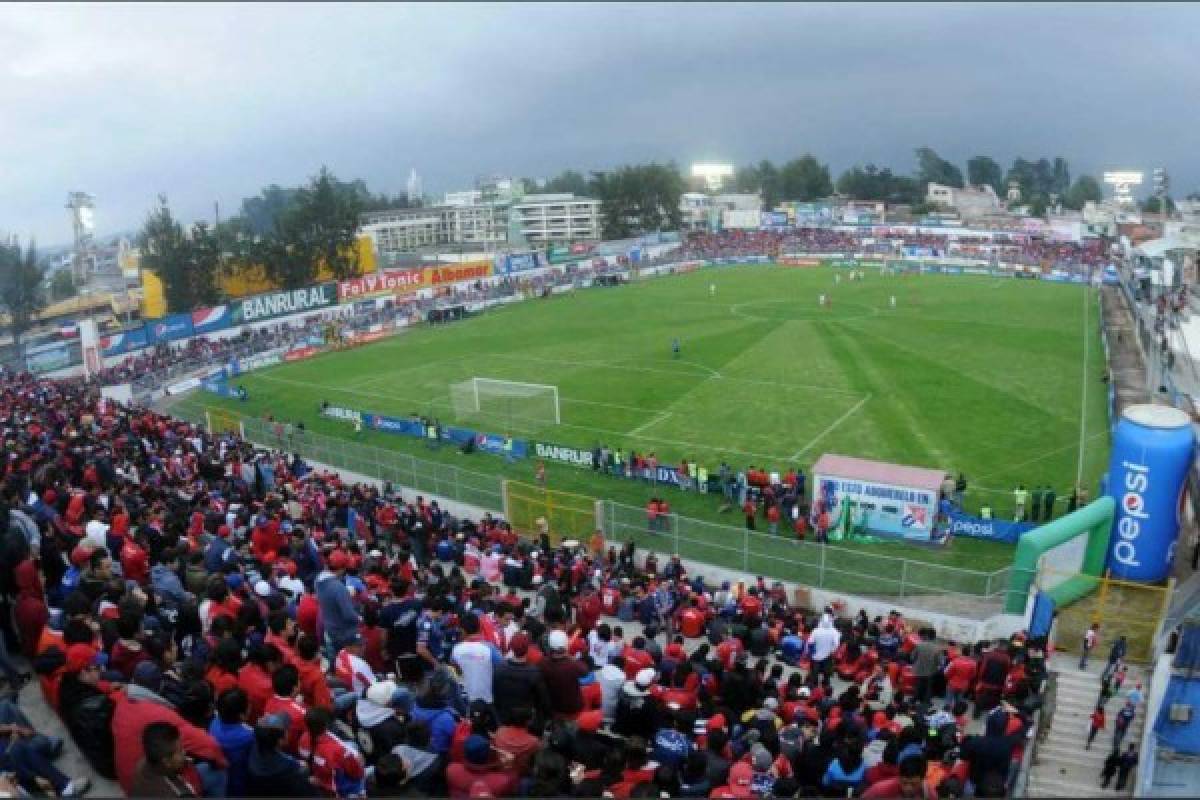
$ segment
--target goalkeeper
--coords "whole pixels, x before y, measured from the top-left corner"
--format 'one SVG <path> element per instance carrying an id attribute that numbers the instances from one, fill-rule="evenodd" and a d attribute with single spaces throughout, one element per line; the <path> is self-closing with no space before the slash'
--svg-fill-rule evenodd
<path id="1" fill-rule="evenodd" d="M 680 355 L 681 347 L 679 339 L 677 337 L 672 340 L 672 348 L 673 358 L 678 359 Z"/>

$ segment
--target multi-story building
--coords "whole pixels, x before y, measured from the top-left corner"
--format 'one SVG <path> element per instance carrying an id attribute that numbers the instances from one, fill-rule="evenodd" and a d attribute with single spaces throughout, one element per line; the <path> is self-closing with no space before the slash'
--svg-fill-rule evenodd
<path id="1" fill-rule="evenodd" d="M 515 224 L 526 241 L 532 246 L 537 246 L 599 240 L 601 232 L 600 213 L 600 200 L 579 196 L 569 193 L 555 194 L 527 194 L 511 207 Z"/>
<path id="2" fill-rule="evenodd" d="M 390 255 L 446 247 L 472 246 L 487 249 L 506 244 L 510 211 L 506 207 L 487 204 L 463 205 L 446 205 L 422 208 L 393 209 L 363 214 L 360 223 L 360 233 L 371 238 L 378 254 L 385 259 Z"/>
<path id="3" fill-rule="evenodd" d="M 1001 208 L 1001 202 L 991 185 L 955 187 L 929 182 L 927 188 L 926 202 L 955 210 L 965 217 L 973 217 L 998 212 Z"/>

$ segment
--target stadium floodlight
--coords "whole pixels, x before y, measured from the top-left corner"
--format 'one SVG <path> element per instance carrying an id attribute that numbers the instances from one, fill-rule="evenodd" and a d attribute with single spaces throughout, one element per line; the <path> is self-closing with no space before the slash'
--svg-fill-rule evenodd
<path id="1" fill-rule="evenodd" d="M 709 191 L 719 191 L 726 180 L 733 177 L 735 171 L 733 165 L 718 163 L 693 163 L 691 169 L 692 178 L 701 178 Z"/>
<path id="2" fill-rule="evenodd" d="M 475 377 L 470 380 L 452 384 L 450 388 L 451 404 L 456 417 L 461 420 L 475 418 L 490 418 L 510 424 L 519 422 L 540 427 L 548 425 L 562 423 L 557 386 Z"/>
<path id="3" fill-rule="evenodd" d="M 1134 202 L 1132 194 L 1132 187 L 1141 185 L 1145 174 L 1140 171 L 1127 171 L 1107 171 L 1102 174 L 1104 183 L 1113 186 L 1114 198 L 1118 206 L 1133 206 Z"/>

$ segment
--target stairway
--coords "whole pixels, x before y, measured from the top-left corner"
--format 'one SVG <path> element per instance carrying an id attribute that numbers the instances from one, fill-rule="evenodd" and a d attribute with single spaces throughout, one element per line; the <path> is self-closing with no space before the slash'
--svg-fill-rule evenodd
<path id="1" fill-rule="evenodd" d="M 1114 722 L 1117 713 L 1124 705 L 1124 692 L 1141 681 L 1145 693 L 1144 673 L 1138 666 L 1130 665 L 1121 695 L 1112 697 L 1106 705 L 1107 727 L 1097 737 L 1090 750 L 1084 750 L 1090 717 L 1100 693 L 1100 676 L 1105 664 L 1104 656 L 1092 660 L 1086 672 L 1079 670 L 1077 658 L 1068 653 L 1054 657 L 1051 667 L 1056 674 L 1055 707 L 1046 736 L 1037 746 L 1025 796 L 1033 798 L 1072 797 L 1131 796 L 1137 773 L 1132 776 L 1123 792 L 1115 792 L 1115 777 L 1107 790 L 1099 788 L 1103 764 L 1112 747 Z M 1145 714 L 1144 700 L 1122 743 L 1122 750 L 1132 743 L 1140 745 Z"/>

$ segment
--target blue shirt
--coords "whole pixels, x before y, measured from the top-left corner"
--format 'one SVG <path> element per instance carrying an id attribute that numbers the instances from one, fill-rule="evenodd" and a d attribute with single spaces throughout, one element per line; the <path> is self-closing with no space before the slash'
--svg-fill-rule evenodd
<path id="1" fill-rule="evenodd" d="M 210 725 L 209 733 L 219 744 L 228 762 L 228 796 L 235 797 L 244 795 L 246 790 L 247 772 L 249 758 L 254 742 L 254 731 L 245 723 L 224 724 L 218 716 Z"/>

